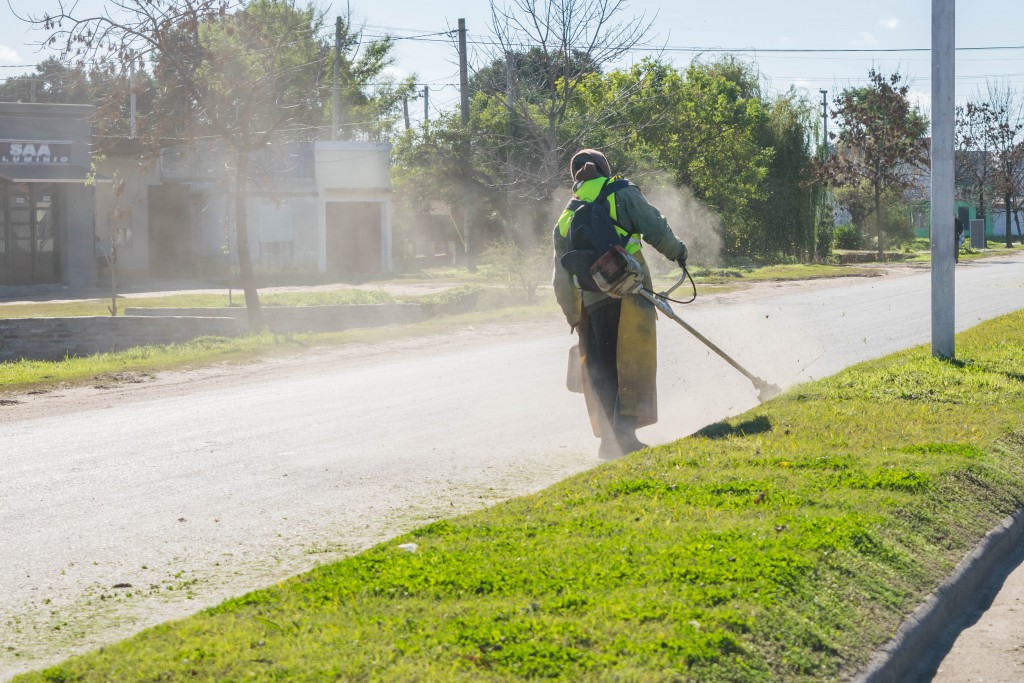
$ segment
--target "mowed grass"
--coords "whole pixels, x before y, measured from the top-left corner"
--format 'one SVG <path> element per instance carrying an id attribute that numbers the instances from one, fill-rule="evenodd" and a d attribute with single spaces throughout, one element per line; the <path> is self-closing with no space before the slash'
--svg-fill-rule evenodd
<path id="1" fill-rule="evenodd" d="M 477 513 L 434 523 L 357 555 L 39 672 L 19 677 L 18 681 L 507 681 L 543 679 L 567 681 L 839 681 L 852 675 L 987 532 L 1021 505 L 1024 492 L 1024 314 L 1016 312 L 959 335 L 957 363 L 936 361 L 923 347 L 857 366 L 829 379 L 795 388 L 768 404 L 685 439 L 597 467 L 534 495 L 518 498 Z M 414 542 L 415 553 L 398 547 Z"/>
<path id="2" fill-rule="evenodd" d="M 253 334 L 235 338 L 206 336 L 185 343 L 145 346 L 79 357 L 71 356 L 59 361 L 20 360 L 0 362 L 0 396 L 26 391 L 96 383 L 116 383 L 159 372 L 192 369 L 223 363 L 244 363 L 271 356 L 300 353 L 311 348 L 375 343 L 421 336 L 444 334 L 478 324 L 530 320 L 554 314 L 555 304 L 548 300 L 529 306 L 513 305 L 507 301 L 494 301 L 495 297 L 480 296 L 472 289 L 467 295 L 455 296 L 445 293 L 421 298 L 428 316 L 434 316 L 420 323 L 382 327 L 354 329 L 333 333 Z M 475 310 L 476 303 L 495 304 L 482 310 Z"/>
<path id="3" fill-rule="evenodd" d="M 169 370 L 185 369 L 226 362 L 244 362 L 270 353 L 297 350 L 309 345 L 311 335 L 277 335 L 265 333 L 234 338 L 220 337 L 201 337 L 185 343 L 136 347 L 124 350 L 79 357 L 70 356 L 58 361 L 26 360 L 0 362 L 0 393 L 23 391 L 27 389 L 46 389 L 57 386 L 70 386 L 97 381 L 120 381 L 126 378 Z"/>
<path id="4" fill-rule="evenodd" d="M 697 267 L 693 268 L 691 274 L 696 282 L 707 284 L 733 284 L 739 282 L 806 280 L 835 277 L 873 276 L 878 275 L 877 270 L 848 265 L 818 264 L 784 264 L 758 267 L 733 267 L 713 268 Z"/>

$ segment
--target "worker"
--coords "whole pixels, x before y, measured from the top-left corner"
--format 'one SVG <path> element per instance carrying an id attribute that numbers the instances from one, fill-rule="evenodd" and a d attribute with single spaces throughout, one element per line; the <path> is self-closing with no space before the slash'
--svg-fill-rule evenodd
<path id="1" fill-rule="evenodd" d="M 617 298 L 604 293 L 580 289 L 577 280 L 561 265 L 561 257 L 569 250 L 568 233 L 573 211 L 567 207 L 554 228 L 555 261 L 553 283 L 556 298 L 572 331 L 578 334 L 583 380 L 583 391 L 594 434 L 600 438 L 599 458 L 612 459 L 646 447 L 637 437 L 635 430 L 657 422 L 655 307 L 636 293 Z M 625 242 L 625 249 L 642 265 L 644 288 L 652 289 L 651 276 L 641 251 L 640 237 L 667 258 L 686 268 L 687 248 L 675 235 L 658 209 L 651 205 L 635 185 L 630 184 L 609 195 L 611 214 Z M 574 199 L 592 203 L 605 184 L 614 180 L 607 157 L 596 149 L 582 149 L 573 156 L 570 163 Z"/>

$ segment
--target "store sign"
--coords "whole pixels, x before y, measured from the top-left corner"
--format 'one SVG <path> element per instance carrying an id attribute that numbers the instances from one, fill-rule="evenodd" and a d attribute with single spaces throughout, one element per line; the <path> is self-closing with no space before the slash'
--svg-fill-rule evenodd
<path id="1" fill-rule="evenodd" d="M 20 142 L 6 141 L 0 143 L 0 163 L 31 164 L 70 164 L 71 144 L 63 142 L 50 142 L 28 141 Z"/>

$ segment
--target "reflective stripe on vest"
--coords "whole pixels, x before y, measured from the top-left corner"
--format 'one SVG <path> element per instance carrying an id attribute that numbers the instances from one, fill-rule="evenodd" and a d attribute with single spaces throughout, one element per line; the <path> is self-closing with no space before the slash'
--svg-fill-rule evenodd
<path id="1" fill-rule="evenodd" d="M 617 224 L 616 199 L 614 192 L 608 196 L 611 217 L 616 223 L 615 227 L 617 234 L 621 237 L 629 237 L 625 247 L 628 254 L 635 254 L 641 250 L 642 246 L 638 233 L 631 235 Z M 596 178 L 585 182 L 579 186 L 574 194 L 574 198 L 587 202 L 591 202 L 595 200 L 606 182 L 610 182 L 615 179 Z M 559 232 L 562 238 L 567 238 L 570 224 L 574 211 L 567 208 L 560 217 L 558 221 Z"/>

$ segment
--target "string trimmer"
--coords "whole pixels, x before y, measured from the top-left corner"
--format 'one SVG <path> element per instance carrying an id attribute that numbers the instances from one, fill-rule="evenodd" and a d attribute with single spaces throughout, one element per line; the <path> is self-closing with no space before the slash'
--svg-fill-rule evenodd
<path id="1" fill-rule="evenodd" d="M 677 283 L 664 292 L 658 293 L 652 292 L 643 287 L 643 270 L 639 263 L 620 246 L 605 254 L 594 263 L 592 274 L 600 289 L 613 296 L 620 297 L 630 294 L 638 294 L 652 303 L 662 314 L 676 322 L 748 379 L 758 391 L 758 400 L 763 402 L 781 393 L 781 388 L 751 373 L 700 332 L 679 317 L 668 303 L 669 297 L 689 276 L 685 267 Z"/>

